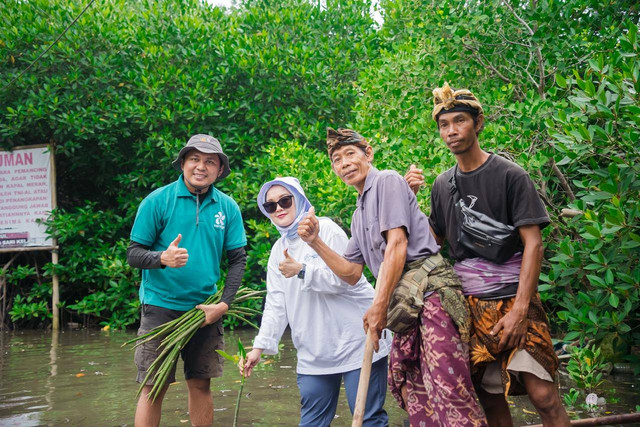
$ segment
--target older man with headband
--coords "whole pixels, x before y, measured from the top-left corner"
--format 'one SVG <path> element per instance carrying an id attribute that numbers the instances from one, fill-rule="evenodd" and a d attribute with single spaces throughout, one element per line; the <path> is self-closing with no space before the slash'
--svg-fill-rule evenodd
<path id="1" fill-rule="evenodd" d="M 387 324 L 387 314 L 397 282 L 408 275 L 421 274 L 424 294 L 418 296 L 421 308 L 407 329 L 394 335 L 390 360 L 388 380 L 392 393 L 402 408 L 407 410 L 411 426 L 486 426 L 484 415 L 477 402 L 469 374 L 467 344 L 469 329 L 468 311 L 460 290 L 460 284 L 451 268 L 438 253 L 439 247 L 429 230 L 428 219 L 420 210 L 415 196 L 398 172 L 387 170 L 380 171 L 372 166 L 373 149 L 366 139 L 356 132 L 348 129 L 328 130 L 327 137 L 328 150 L 334 171 L 344 183 L 355 188 L 358 192 L 357 205 L 351 224 L 352 235 L 345 252 L 342 256 L 331 249 L 322 239 L 319 230 L 322 225 L 312 212 L 298 226 L 299 234 L 339 278 L 353 285 L 358 281 L 366 264 L 377 279 L 378 293 L 363 319 L 365 331 L 372 328 L 378 338 Z"/>
<path id="2" fill-rule="evenodd" d="M 471 310 L 472 325 L 471 346 L 472 374 L 475 386 L 491 426 L 513 426 L 506 399 L 507 395 L 528 394 L 546 426 L 567 426 L 569 420 L 560 400 L 554 379 L 558 366 L 558 360 L 553 350 L 547 318 L 537 292 L 537 286 L 543 254 L 541 231 L 549 222 L 547 213 L 528 174 L 519 166 L 509 160 L 480 148 L 478 137 L 484 126 L 484 116 L 481 104 L 469 90 L 453 90 L 446 84 L 433 92 L 434 100 L 433 118 L 437 123 L 440 135 L 456 159 L 456 165 L 437 177 L 432 188 L 430 223 L 438 244 L 448 243 L 448 253 L 456 262 L 454 268 L 460 279 Z M 466 215 L 470 215 L 503 230 L 513 230 L 504 241 L 492 240 L 491 247 L 475 240 L 461 228 Z M 415 193 L 424 182 L 422 171 L 412 166 L 405 178 Z"/>

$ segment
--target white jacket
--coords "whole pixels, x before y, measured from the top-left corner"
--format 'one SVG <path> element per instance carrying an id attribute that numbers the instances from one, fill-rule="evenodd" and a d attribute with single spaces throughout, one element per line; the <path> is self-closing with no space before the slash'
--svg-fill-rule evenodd
<path id="1" fill-rule="evenodd" d="M 265 354 L 277 354 L 279 341 L 286 327 L 290 326 L 293 343 L 297 351 L 297 373 L 315 375 L 347 372 L 361 367 L 363 358 L 365 338 L 362 317 L 373 301 L 374 290 L 363 275 L 356 285 L 351 286 L 337 277 L 328 267 L 315 251 L 299 238 L 292 240 L 282 237 L 272 247 L 267 269 L 267 295 L 260 330 L 253 344 L 254 348 L 261 348 Z M 320 237 L 333 250 L 342 256 L 347 246 L 348 238 L 342 229 L 329 218 L 319 217 Z M 306 264 L 305 278 L 285 278 L 277 268 L 284 259 L 283 251 L 287 247 L 289 255 L 297 261 Z M 374 362 L 388 355 L 391 347 L 391 331 L 385 331 L 379 343 L 379 351 L 374 354 Z"/>

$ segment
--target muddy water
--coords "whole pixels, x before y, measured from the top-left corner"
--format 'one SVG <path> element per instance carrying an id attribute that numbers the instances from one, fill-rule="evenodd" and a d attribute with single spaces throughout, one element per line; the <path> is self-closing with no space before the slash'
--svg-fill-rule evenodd
<path id="1" fill-rule="evenodd" d="M 0 333 L 0 426 L 116 426 L 133 425 L 136 387 L 132 350 L 120 348 L 122 343 L 133 336 L 133 332 L 65 331 L 55 335 L 50 332 L 36 331 Z M 240 410 L 240 425 L 269 426 L 293 426 L 297 424 L 299 411 L 299 397 L 296 384 L 295 353 L 287 333 L 279 356 L 267 359 L 254 370 L 254 374 L 246 383 Z M 231 426 L 240 378 L 236 370 L 227 363 L 223 377 L 212 380 L 215 409 L 215 425 Z M 619 401 L 604 408 L 602 412 L 624 413 L 632 411 L 640 399 L 639 382 L 631 376 L 615 378 L 604 386 L 606 396 L 615 396 Z M 162 424 L 170 426 L 189 425 L 186 398 L 186 388 L 179 364 L 177 382 L 170 387 L 164 402 Z M 512 399 L 512 412 L 517 426 L 539 422 L 527 399 Z M 226 333 L 227 351 L 235 354 L 237 338 L 250 344 L 255 332 L 250 329 Z M 402 426 L 405 415 L 397 407 L 392 397 L 388 395 L 386 404 L 391 426 Z M 351 416 L 343 392 L 333 426 L 350 426 Z M 575 417 L 587 417 L 593 415 L 586 413 L 576 413 Z M 569 388 L 562 384 L 563 391 Z"/>

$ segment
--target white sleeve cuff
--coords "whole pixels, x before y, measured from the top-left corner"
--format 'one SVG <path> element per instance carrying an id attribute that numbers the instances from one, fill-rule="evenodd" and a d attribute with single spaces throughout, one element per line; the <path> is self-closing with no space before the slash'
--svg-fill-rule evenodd
<path id="1" fill-rule="evenodd" d="M 303 279 L 301 279 L 302 283 L 301 288 L 301 290 L 305 291 L 309 291 L 312 290 L 311 283 L 312 285 L 313 280 L 313 276 L 316 269 L 316 267 L 312 265 L 308 264 L 307 263 L 305 270 L 305 275 Z"/>
<path id="2" fill-rule="evenodd" d="M 272 338 L 262 337 L 259 335 L 254 339 L 253 346 L 254 348 L 258 348 L 263 349 L 263 354 L 270 355 L 274 355 L 278 353 L 278 341 Z"/>

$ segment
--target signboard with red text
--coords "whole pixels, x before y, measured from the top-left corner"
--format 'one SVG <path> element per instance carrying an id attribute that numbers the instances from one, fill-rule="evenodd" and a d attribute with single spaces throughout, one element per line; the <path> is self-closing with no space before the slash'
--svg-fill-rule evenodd
<path id="1" fill-rule="evenodd" d="M 33 146 L 19 148 L 12 151 L 0 151 L 0 249 L 51 247 L 52 242 L 45 232 L 45 227 L 36 221 L 46 219 L 53 207 L 53 179 L 52 154 L 49 146 Z"/>

